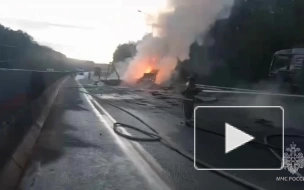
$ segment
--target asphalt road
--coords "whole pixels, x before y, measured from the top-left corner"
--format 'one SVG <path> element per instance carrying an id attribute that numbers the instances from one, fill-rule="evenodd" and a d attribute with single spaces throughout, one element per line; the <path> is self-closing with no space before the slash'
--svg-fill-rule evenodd
<path id="1" fill-rule="evenodd" d="M 127 156 L 126 152 L 132 152 L 132 149 L 121 145 L 102 121 L 85 95 L 70 87 L 74 87 L 78 86 L 77 82 L 73 79 L 69 79 L 61 88 L 50 113 L 45 123 L 34 149 L 20 184 L 19 189 L 30 190 L 66 190 L 70 189 L 77 190 L 116 190 L 125 189 L 129 190 L 140 189 L 163 189 L 162 183 L 154 177 L 153 173 L 143 164 L 134 163 L 132 159 Z M 143 173 L 141 167 L 146 170 Z"/>
<path id="2" fill-rule="evenodd" d="M 132 87 L 113 87 L 102 85 L 94 89 L 90 80 L 84 79 L 80 82 L 86 86 L 89 92 L 99 97 L 96 99 L 116 121 L 138 127 L 138 128 L 149 131 L 149 129 L 133 117 L 122 111 L 106 103 L 104 100 L 123 108 L 139 117 L 159 132 L 159 134 L 192 155 L 194 151 L 194 134 L 193 128 L 186 127 L 183 123 L 183 115 L 179 99 L 165 97 L 178 97 L 178 94 L 167 91 L 155 91 L 131 88 Z M 161 165 L 165 172 L 164 176 L 174 184 L 176 189 L 247 189 L 220 176 L 212 171 L 198 171 L 194 169 L 193 163 L 177 153 L 157 142 L 140 142 L 141 146 Z M 211 106 L 226 105 L 232 106 L 241 105 L 258 105 L 263 106 L 268 105 L 283 106 L 285 109 L 285 128 L 287 133 L 304 134 L 302 130 L 302 126 L 304 119 L 304 113 L 300 111 L 304 104 L 303 100 L 255 96 L 212 94 L 212 98 L 208 97 L 203 98 L 207 102 L 201 102 L 196 105 L 213 105 Z M 286 176 L 294 176 L 286 170 L 278 171 L 226 171 L 230 174 L 265 189 L 303 189 L 303 182 L 277 182 L 275 177 Z M 222 163 L 225 158 L 221 157 L 224 143 L 224 138 L 204 132 L 198 132 L 199 139 L 204 139 L 198 142 L 197 146 L 202 154 L 196 155 L 202 160 L 211 165 Z M 260 112 L 247 118 L 248 114 L 244 114 L 238 116 L 232 115 L 233 118 L 246 126 L 256 126 L 262 131 L 260 135 L 280 133 L 280 129 L 276 125 L 277 120 L 273 121 L 273 125 L 264 126 L 254 122 L 260 119 L 271 120 L 271 114 L 266 116 Z M 234 160 L 228 159 L 231 162 L 247 162 L 241 156 L 247 153 L 253 155 L 249 159 L 267 163 L 279 162 L 277 158 L 273 155 L 267 147 L 250 145 L 251 149 L 247 150 L 241 154 L 235 155 Z M 215 125 L 210 118 L 214 118 L 213 122 L 220 118 L 228 117 L 225 112 L 219 115 L 212 115 L 211 112 L 209 116 L 202 116 L 200 122 L 205 123 L 204 118 L 209 118 L 209 125 L 210 129 L 221 131 L 213 128 Z M 298 146 L 304 150 L 304 143 L 302 139 L 298 138 L 285 138 L 285 146 L 288 147 L 291 142 L 295 142 Z M 127 130 L 133 135 L 140 136 L 138 132 Z M 208 101 L 215 97 L 218 98 L 218 101 Z M 271 142 L 276 145 L 276 138 Z"/>

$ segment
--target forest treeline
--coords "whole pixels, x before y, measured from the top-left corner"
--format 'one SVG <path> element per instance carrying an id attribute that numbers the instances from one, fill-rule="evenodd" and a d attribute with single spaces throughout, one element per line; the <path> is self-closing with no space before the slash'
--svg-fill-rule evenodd
<path id="1" fill-rule="evenodd" d="M 0 24 L 0 68 L 22 69 L 37 70 L 45 70 L 51 68 L 58 71 L 63 71 L 67 70 L 71 71 L 79 68 L 88 69 L 94 67 L 94 62 L 90 61 L 85 61 L 67 58 L 65 55 L 50 48 L 39 44 L 28 34 L 20 30 L 16 31 L 4 26 Z"/>
<path id="2" fill-rule="evenodd" d="M 212 76 L 207 74 L 201 77 L 217 83 L 222 83 L 225 81 L 233 84 L 241 81 L 246 82 L 255 82 L 268 77 L 270 64 L 274 53 L 279 50 L 294 48 L 304 48 L 304 25 L 302 24 L 304 20 L 304 1 L 300 0 L 269 0 L 265 1 L 259 0 L 237 0 L 232 10 L 229 18 L 217 21 L 211 28 L 206 38 L 212 39 L 213 44 L 206 46 L 200 46 L 193 44 L 191 48 L 191 60 L 194 66 L 194 70 L 204 74 L 204 69 L 211 72 Z M 206 65 L 201 67 L 200 64 Z"/>

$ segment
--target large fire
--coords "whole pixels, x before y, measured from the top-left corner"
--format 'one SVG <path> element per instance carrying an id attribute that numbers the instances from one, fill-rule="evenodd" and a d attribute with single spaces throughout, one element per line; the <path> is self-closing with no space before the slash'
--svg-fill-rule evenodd
<path id="1" fill-rule="evenodd" d="M 151 66 L 148 66 L 145 72 L 145 73 L 149 73 L 153 71 L 151 70 L 153 70 Z"/>
<path id="2" fill-rule="evenodd" d="M 144 73 L 150 73 L 154 71 L 155 69 L 156 71 L 157 64 L 156 60 L 158 59 L 154 58 L 148 58 L 150 59 L 143 60 L 141 64 L 139 65 L 142 65 L 142 68 L 137 67 L 139 68 L 134 71 L 139 74 L 141 76 L 143 76 Z"/>
<path id="3" fill-rule="evenodd" d="M 137 60 L 133 60 L 135 64 L 131 64 L 128 71 L 125 79 L 130 83 L 134 83 L 144 76 L 145 73 L 157 72 L 155 83 L 157 84 L 161 84 L 170 78 L 171 74 L 174 69 L 176 65 L 176 59 L 172 59 L 166 58 L 160 59 L 156 57 L 152 57 L 154 58 L 144 58 L 146 59 L 141 58 Z"/>

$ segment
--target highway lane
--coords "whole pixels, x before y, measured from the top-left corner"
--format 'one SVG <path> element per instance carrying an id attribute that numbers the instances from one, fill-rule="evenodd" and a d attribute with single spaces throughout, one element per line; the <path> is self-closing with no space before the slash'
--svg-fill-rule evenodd
<path id="1" fill-rule="evenodd" d="M 183 126 L 183 115 L 180 106 L 180 101 L 175 99 L 163 99 L 151 94 L 151 91 L 140 90 L 131 88 L 122 87 L 114 88 L 106 86 L 102 86 L 99 90 L 92 89 L 88 91 L 99 96 L 99 98 L 104 99 L 129 111 L 138 116 L 155 128 L 161 135 L 169 139 L 188 152 L 193 154 L 193 129 Z M 190 187 L 192 189 L 201 188 L 207 186 L 218 185 L 215 181 L 223 179 L 208 171 L 195 171 L 192 163 L 158 143 L 141 143 L 144 148 L 154 157 L 167 172 L 180 189 L 186 189 Z M 267 189 L 272 189 L 277 183 L 275 180 L 277 176 L 287 176 L 291 175 L 287 170 L 280 171 L 228 171 L 230 173 Z M 199 145 L 204 149 L 204 153 L 199 157 L 209 163 L 214 160 L 221 160 L 215 152 L 224 144 L 224 138 L 211 135 L 207 133 L 200 133 L 200 138 L 210 142 L 209 147 L 204 144 Z M 217 95 L 220 101 L 201 103 L 199 105 L 235 105 L 236 101 L 241 106 L 243 101 L 248 103 L 244 105 L 252 105 L 248 102 L 260 101 L 261 97 L 235 96 Z M 136 126 L 142 129 L 149 130 L 144 126 L 129 115 L 107 104 L 103 100 L 98 101 L 117 121 Z M 263 156 L 267 154 L 269 156 L 259 158 L 271 162 L 277 160 L 265 147 L 261 152 L 264 152 Z M 277 188 L 282 189 L 287 187 L 302 188 L 298 183 L 283 183 Z M 301 115 L 293 122 L 299 125 L 290 127 L 291 131 L 297 130 L 298 134 L 303 132 L 299 132 L 301 120 Z M 169 92 L 164 96 L 178 96 Z M 141 135 L 136 132 L 130 131 L 134 135 Z M 288 100 L 286 104 L 289 104 L 294 101 Z M 278 132 L 276 130 L 269 130 L 269 132 Z M 298 144 L 303 142 L 298 139 L 297 139 Z M 301 102 L 294 105 L 299 107 Z M 89 84 L 83 80 L 83 84 Z M 235 160 L 235 162 L 241 161 L 241 157 L 239 160 Z M 256 154 L 252 159 L 258 157 Z M 159 92 L 159 94 L 164 94 L 164 92 Z M 292 110 L 300 115 L 297 111 Z"/>
<path id="2" fill-rule="evenodd" d="M 133 153 L 133 149 L 125 143 L 120 142 L 113 136 L 113 132 L 107 128 L 102 116 L 94 107 L 86 97 L 86 95 L 72 89 L 68 88 L 79 85 L 74 79 L 69 79 L 60 90 L 50 113 L 41 132 L 23 176 L 19 189 L 30 190 L 67 190 L 65 189 L 81 190 L 112 189 L 116 190 L 125 189 L 129 190 L 140 189 L 150 190 L 159 189 L 169 189 L 148 165 L 144 163 Z M 132 153 L 132 159 L 127 153 Z"/>

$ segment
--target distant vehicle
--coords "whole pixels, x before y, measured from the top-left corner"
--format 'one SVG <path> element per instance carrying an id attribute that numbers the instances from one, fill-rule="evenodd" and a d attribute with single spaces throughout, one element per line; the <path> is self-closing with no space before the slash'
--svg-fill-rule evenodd
<path id="1" fill-rule="evenodd" d="M 144 75 L 139 79 L 138 79 L 137 83 L 144 83 L 146 82 L 155 83 L 156 77 L 158 73 L 158 70 L 152 70 L 152 71 L 148 73 L 144 73 Z"/>
<path id="2" fill-rule="evenodd" d="M 84 69 L 77 69 L 77 73 L 80 75 L 84 75 Z"/>
<path id="3" fill-rule="evenodd" d="M 45 69 L 50 72 L 55 70 L 51 68 L 47 68 L 49 69 Z"/>
<path id="4" fill-rule="evenodd" d="M 295 49 L 287 49 L 278 51 L 274 54 L 270 68 L 270 76 L 275 76 L 281 85 L 282 84 L 284 83 L 289 85 L 291 91 L 297 91 L 299 90 L 303 92 L 304 88 L 304 64 L 303 66 L 304 60 L 304 48 L 299 48 Z"/>

